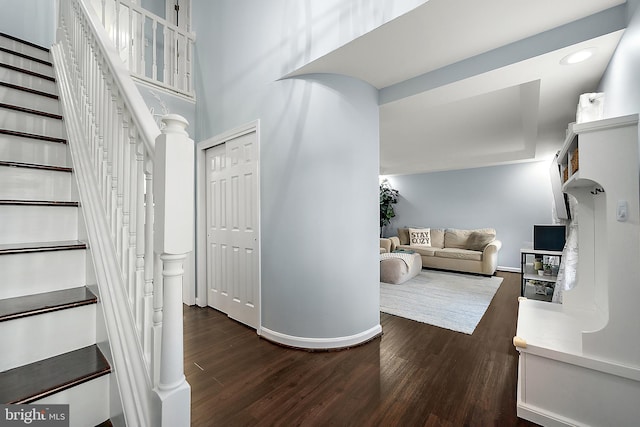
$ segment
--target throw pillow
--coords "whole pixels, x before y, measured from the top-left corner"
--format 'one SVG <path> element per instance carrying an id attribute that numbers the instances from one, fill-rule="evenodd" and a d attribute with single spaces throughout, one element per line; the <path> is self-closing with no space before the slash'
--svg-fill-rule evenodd
<path id="1" fill-rule="evenodd" d="M 431 246 L 430 228 L 419 229 L 409 228 L 409 242 L 410 246 Z"/>
<path id="2" fill-rule="evenodd" d="M 401 245 L 408 245 L 409 243 L 409 228 L 404 227 L 406 228 L 398 228 L 398 234 L 399 240 Z"/>
<path id="3" fill-rule="evenodd" d="M 478 251 L 483 251 L 487 245 L 495 240 L 495 236 L 489 233 L 479 232 L 473 231 L 468 237 L 466 245 L 466 249 Z"/>

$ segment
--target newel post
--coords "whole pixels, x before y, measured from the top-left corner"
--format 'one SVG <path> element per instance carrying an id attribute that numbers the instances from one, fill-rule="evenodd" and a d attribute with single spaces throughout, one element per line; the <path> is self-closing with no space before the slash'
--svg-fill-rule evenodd
<path id="1" fill-rule="evenodd" d="M 163 261 L 163 318 L 159 381 L 155 390 L 160 399 L 162 426 L 190 426 L 190 387 L 185 378 L 183 366 L 183 314 L 182 291 L 184 271 L 183 263 L 187 255 L 193 250 L 194 202 L 194 142 L 189 137 L 185 129 L 188 123 L 182 116 L 170 114 L 161 118 L 166 126 L 156 140 L 154 166 L 154 186 L 153 190 L 155 206 L 154 227 L 154 249 Z"/>

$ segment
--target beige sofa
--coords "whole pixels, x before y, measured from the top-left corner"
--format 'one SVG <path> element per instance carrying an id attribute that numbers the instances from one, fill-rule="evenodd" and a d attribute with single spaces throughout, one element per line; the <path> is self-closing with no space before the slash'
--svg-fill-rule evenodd
<path id="1" fill-rule="evenodd" d="M 498 253 L 502 245 L 500 241 L 496 239 L 496 231 L 490 228 L 470 230 L 452 229 L 422 229 L 417 228 L 398 228 L 398 236 L 390 237 L 383 245 L 382 238 L 380 245 L 386 249 L 387 245 L 391 247 L 390 251 L 403 250 L 411 250 L 421 255 L 423 267 L 489 275 L 493 275 L 496 271 L 498 259 Z M 426 230 L 428 230 L 427 242 L 415 238 L 417 236 L 425 236 Z M 414 240 L 412 245 L 409 234 L 410 230 L 414 231 Z M 424 230 L 418 235 L 416 230 Z"/>

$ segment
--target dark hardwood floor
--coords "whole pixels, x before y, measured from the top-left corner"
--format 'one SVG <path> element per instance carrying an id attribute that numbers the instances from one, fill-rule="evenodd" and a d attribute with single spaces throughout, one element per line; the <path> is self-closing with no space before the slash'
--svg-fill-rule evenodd
<path id="1" fill-rule="evenodd" d="M 314 353 L 280 347 L 258 337 L 254 331 L 229 319 L 221 313 L 209 308 L 185 307 L 185 373 L 192 388 L 192 426 L 296 426 L 535 426 L 516 417 L 517 353 L 512 344 L 516 327 L 519 274 L 498 272 L 504 281 L 472 336 L 381 313 L 383 336 L 364 345 L 344 351 Z"/>

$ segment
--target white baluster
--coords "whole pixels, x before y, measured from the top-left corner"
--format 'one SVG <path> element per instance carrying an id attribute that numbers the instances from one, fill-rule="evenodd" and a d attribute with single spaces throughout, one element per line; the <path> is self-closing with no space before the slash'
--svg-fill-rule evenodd
<path id="1" fill-rule="evenodd" d="M 113 211 L 112 208 L 112 195 L 111 186 L 113 170 L 113 164 L 111 159 L 113 148 L 113 117 L 112 96 L 111 94 L 113 81 L 111 76 L 107 73 L 105 76 L 105 111 L 106 125 L 104 142 L 105 146 L 104 159 L 106 174 L 105 173 L 103 182 L 105 198 L 104 199 L 105 211 L 110 227 L 110 231 L 113 231 L 112 224 Z"/>
<path id="2" fill-rule="evenodd" d="M 129 170 L 129 175 L 127 179 L 128 185 L 128 193 L 125 197 L 125 209 L 127 212 L 127 221 L 129 225 L 127 256 L 126 262 L 127 268 L 125 271 L 130 292 L 133 296 L 134 303 L 133 308 L 137 326 L 141 323 L 137 321 L 141 311 L 139 306 L 142 297 L 137 286 L 136 277 L 136 258 L 137 252 L 136 248 L 137 242 L 137 218 L 136 214 L 137 206 L 137 171 L 136 148 L 137 134 L 132 122 L 129 134 L 129 144 L 127 148 L 128 154 L 128 158 L 126 170 Z"/>
<path id="3" fill-rule="evenodd" d="M 107 211 L 106 206 L 106 178 L 107 174 L 106 155 L 106 134 L 108 127 L 108 115 L 106 105 L 107 82 L 104 69 L 106 67 L 103 56 L 100 53 L 99 60 L 99 67 L 100 71 L 99 76 L 99 92 L 98 97 L 99 115 L 99 145 L 98 160 L 99 164 L 98 171 L 99 171 L 98 180 L 102 202 L 105 212 Z"/>
<path id="4" fill-rule="evenodd" d="M 111 124 L 111 139 L 112 141 L 110 157 L 111 163 L 111 180 L 110 184 L 111 202 L 111 223 L 112 237 L 119 257 L 120 253 L 119 248 L 118 228 L 120 217 L 119 218 L 118 191 L 118 178 L 119 180 L 118 160 L 119 146 L 121 142 L 119 128 L 120 124 L 119 109 L 118 105 L 119 101 L 119 93 L 117 87 L 112 87 Z"/>
<path id="5" fill-rule="evenodd" d="M 153 319 L 151 347 L 151 372 L 154 386 L 158 384 L 160 380 L 161 346 L 162 340 L 163 314 L 163 300 L 164 296 L 163 287 L 163 278 L 162 274 L 163 266 L 163 262 L 159 254 L 154 252 L 152 256 L 153 262 Z M 154 234 L 154 242 L 155 240 L 155 232 Z"/>
<path id="6" fill-rule="evenodd" d="M 163 78 L 162 82 L 166 84 L 170 85 L 171 83 L 170 79 L 172 74 L 171 72 L 172 66 L 171 61 L 171 57 L 172 43 L 169 36 L 169 31 L 166 25 L 163 25 L 163 56 L 164 60 L 163 67 Z"/>
<path id="7" fill-rule="evenodd" d="M 135 294 L 133 286 L 133 281 L 129 279 L 129 253 L 130 237 L 129 233 L 130 221 L 130 198 L 129 200 L 131 185 L 131 162 L 130 117 L 127 111 L 123 109 L 122 122 L 122 128 L 121 130 L 123 137 L 121 152 L 121 157 L 119 161 L 122 165 L 121 188 L 119 188 L 119 198 L 121 198 L 122 212 L 122 223 L 119 232 L 121 235 L 121 257 L 120 262 L 122 269 L 125 283 L 132 307 L 135 305 Z"/>
<path id="8" fill-rule="evenodd" d="M 120 2 L 116 0 L 115 5 L 115 29 L 113 37 L 114 37 L 114 41 L 116 46 L 116 50 L 118 54 L 118 56 L 120 56 L 121 50 L 121 43 L 120 30 L 121 26 L 120 19 Z"/>
<path id="9" fill-rule="evenodd" d="M 192 65 L 193 45 L 191 40 L 187 38 L 187 45 L 186 56 L 185 61 L 187 62 L 186 71 L 186 76 L 185 87 L 186 91 L 190 93 L 193 91 L 192 80 L 192 73 L 191 75 Z"/>
<path id="10" fill-rule="evenodd" d="M 134 39 L 133 30 L 134 12 L 130 6 L 128 9 L 128 33 L 127 46 L 129 54 L 128 59 L 129 68 L 133 73 L 137 73 L 136 64 L 134 60 Z"/>
<path id="11" fill-rule="evenodd" d="M 152 32 L 153 36 L 152 37 L 153 41 L 152 46 L 152 76 L 153 80 L 158 80 L 157 57 L 157 21 L 153 19 L 152 24 Z"/>
<path id="12" fill-rule="evenodd" d="M 145 62 L 146 48 L 145 50 L 146 45 L 145 41 L 146 39 L 145 28 L 146 18 L 144 14 L 141 14 L 140 17 L 139 27 L 138 32 L 139 30 L 138 43 L 138 60 L 140 64 L 139 73 L 144 76 L 147 76 L 146 71 L 146 60 Z"/>
<path id="13" fill-rule="evenodd" d="M 152 337 L 155 324 L 154 283 L 153 225 L 154 220 L 153 213 L 153 198 L 152 163 L 143 157 L 141 166 L 144 170 L 145 182 L 144 191 L 145 197 L 144 222 L 144 255 L 143 259 L 144 265 L 143 277 L 144 283 L 144 324 L 143 329 L 147 335 L 144 341 L 144 352 L 151 367 L 151 378 L 155 385 L 155 380 L 154 371 L 152 363 L 155 357 L 152 357 L 153 345 Z M 145 152 L 142 146 L 139 149 L 141 153 Z M 141 257 L 138 254 L 138 263 Z M 161 313 L 159 321 L 161 322 Z"/>

